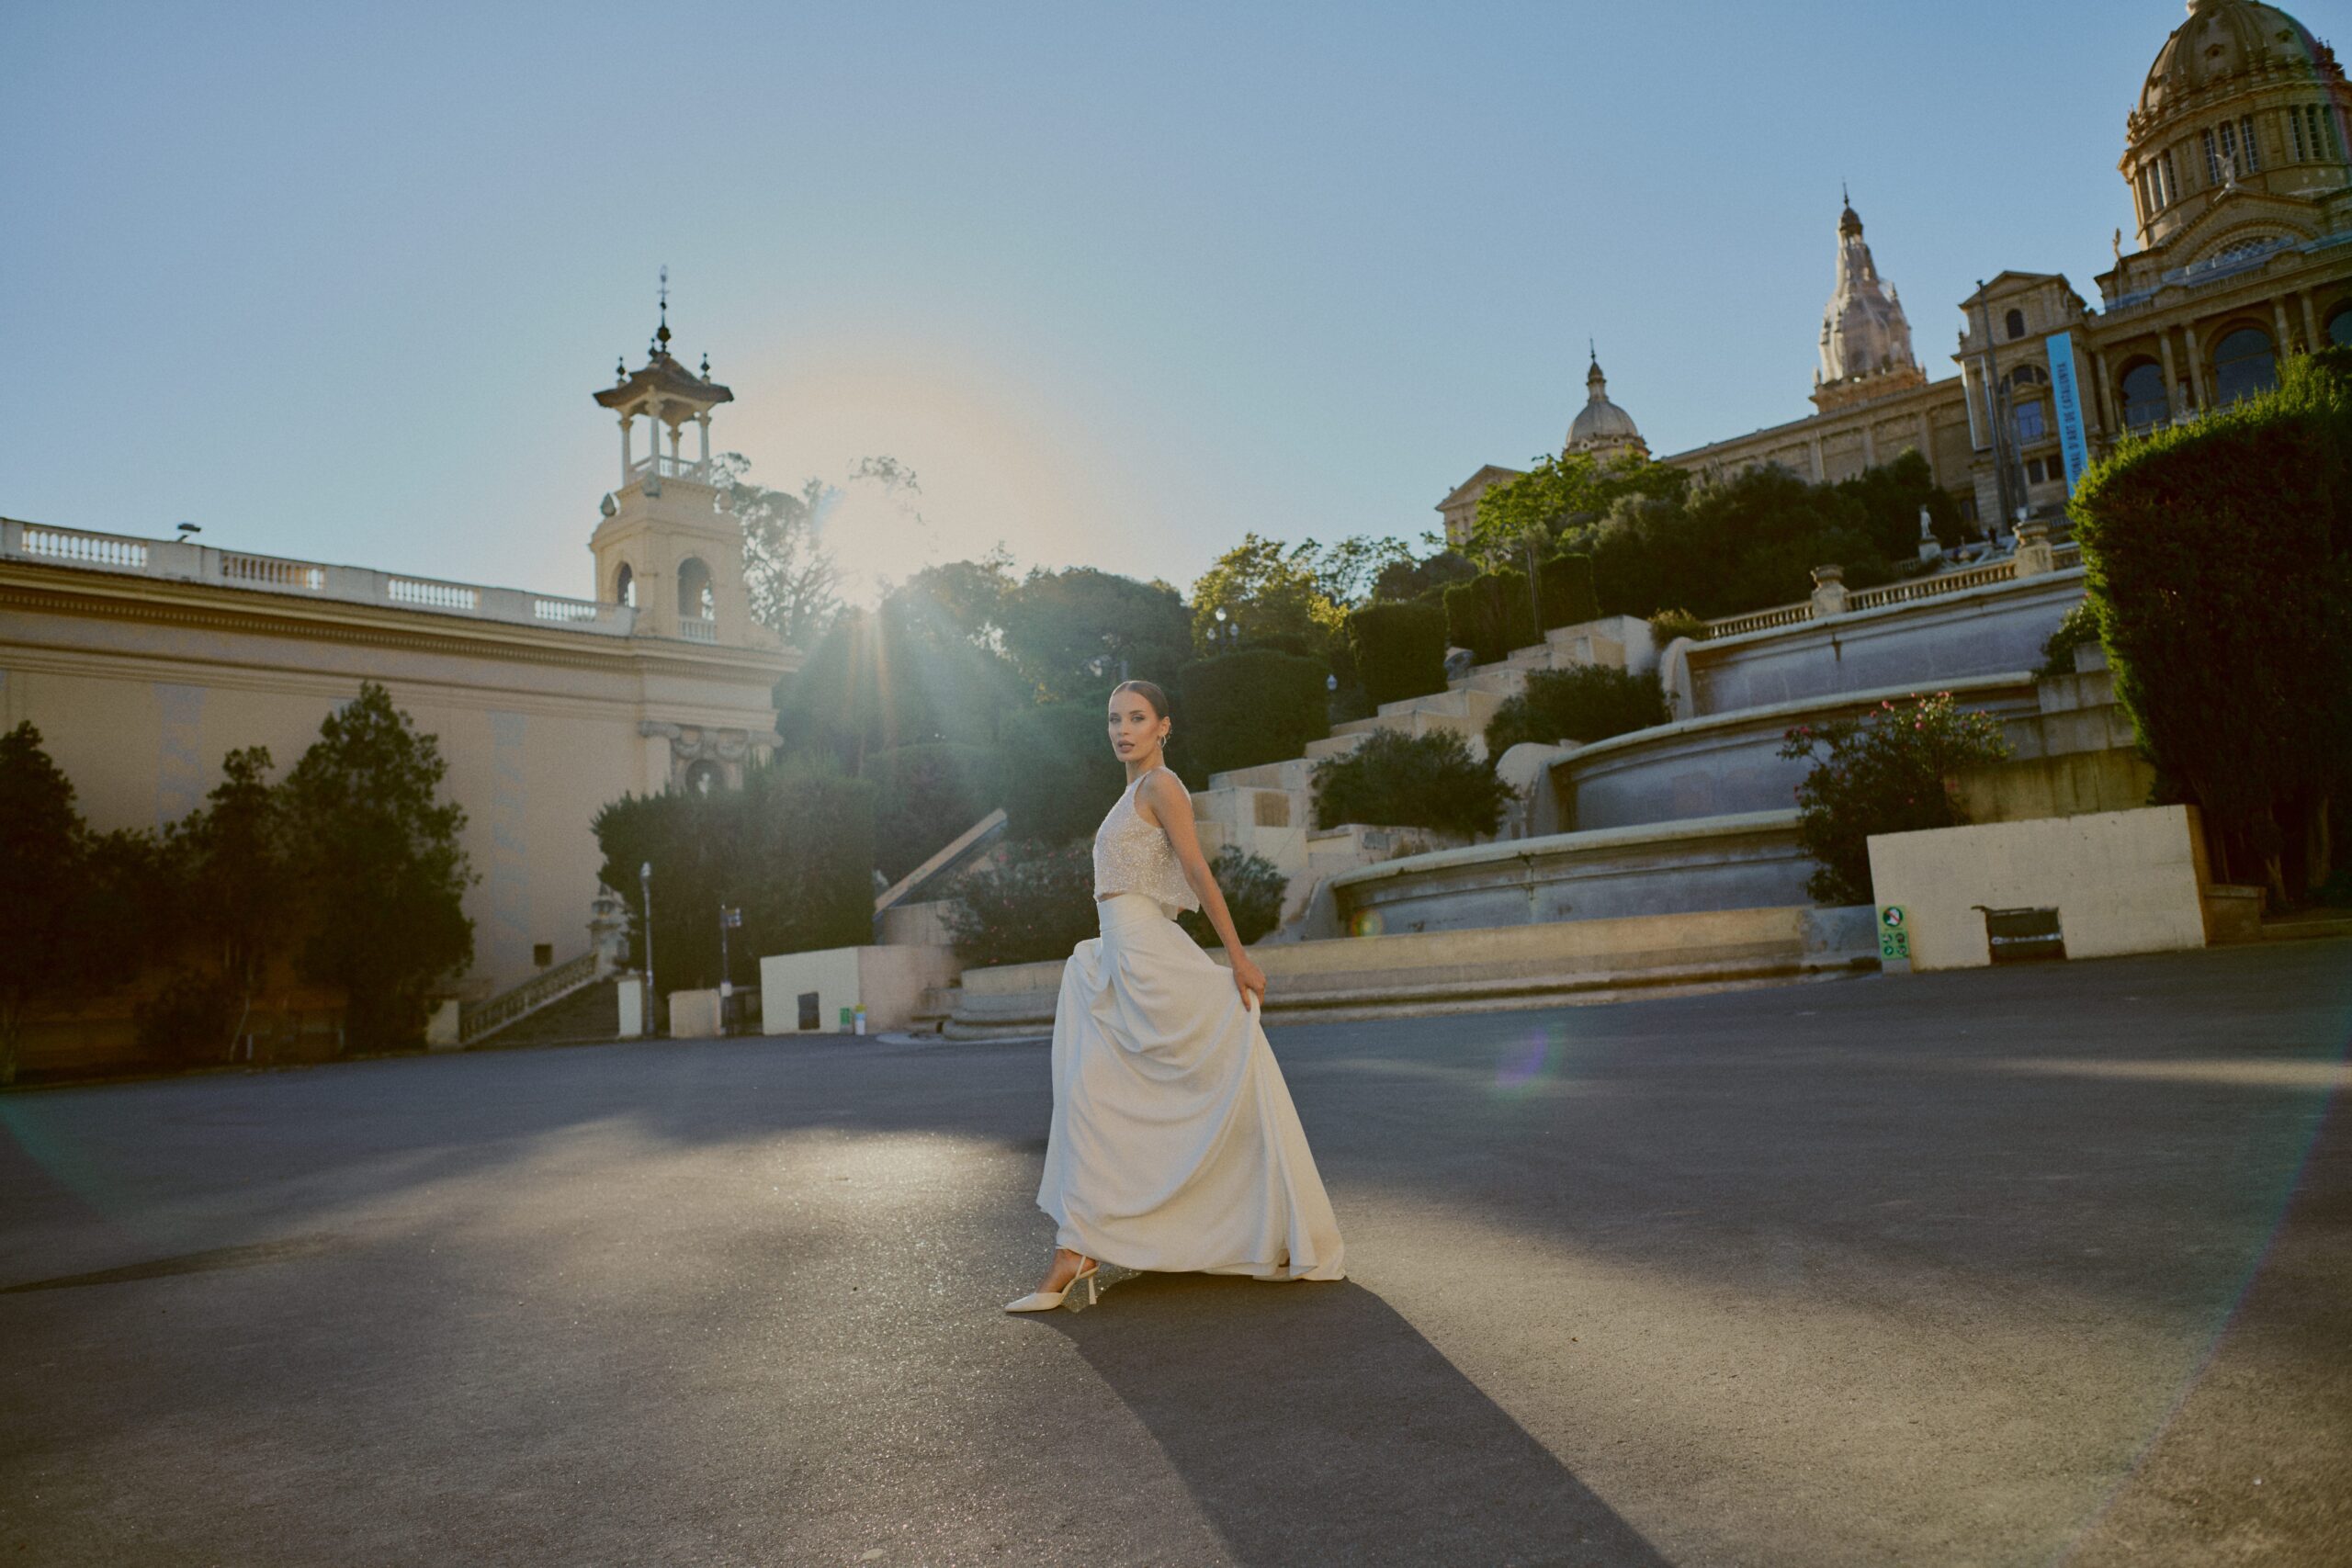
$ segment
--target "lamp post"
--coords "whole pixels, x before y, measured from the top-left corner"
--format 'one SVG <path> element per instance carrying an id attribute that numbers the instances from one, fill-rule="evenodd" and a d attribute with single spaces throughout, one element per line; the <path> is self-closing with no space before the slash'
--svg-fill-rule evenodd
<path id="1" fill-rule="evenodd" d="M 719 910 L 719 932 L 721 944 L 720 1021 L 722 1036 L 729 1032 L 729 1017 L 732 994 L 731 969 L 729 961 L 729 931 L 741 925 L 741 912 L 740 908 L 721 905 Z"/>
<path id="2" fill-rule="evenodd" d="M 640 880 L 644 924 L 645 1033 L 653 1034 L 655 1015 L 652 920 L 651 921 L 650 862 L 647 861 L 640 865 Z"/>

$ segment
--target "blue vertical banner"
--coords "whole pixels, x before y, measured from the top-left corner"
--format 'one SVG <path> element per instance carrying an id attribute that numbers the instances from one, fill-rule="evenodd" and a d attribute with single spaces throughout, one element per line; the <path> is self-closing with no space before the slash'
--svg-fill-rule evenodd
<path id="1" fill-rule="evenodd" d="M 2077 372 L 2070 333 L 2059 332 L 2047 338 L 2047 348 L 2058 430 L 2064 459 L 2068 493 L 2070 497 L 2087 466 L 2087 449 Z"/>

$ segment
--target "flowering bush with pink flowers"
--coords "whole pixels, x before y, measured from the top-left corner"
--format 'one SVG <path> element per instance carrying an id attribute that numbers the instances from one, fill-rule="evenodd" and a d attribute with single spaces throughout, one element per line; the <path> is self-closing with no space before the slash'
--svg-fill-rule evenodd
<path id="1" fill-rule="evenodd" d="M 1947 691 L 1928 697 L 1914 694 L 1905 705 L 1887 700 L 1867 716 L 1787 729 L 1780 755 L 1791 759 L 1815 758 L 1814 768 L 1793 792 L 1803 814 L 1801 841 L 1817 863 L 1807 891 L 1824 905 L 1868 904 L 1873 901 L 1866 840 L 1871 835 L 1954 826 L 1968 820 L 1951 792 L 1951 775 L 1961 768 L 2004 759 L 2009 752 L 1998 718 L 1985 712 L 1958 709 Z"/>

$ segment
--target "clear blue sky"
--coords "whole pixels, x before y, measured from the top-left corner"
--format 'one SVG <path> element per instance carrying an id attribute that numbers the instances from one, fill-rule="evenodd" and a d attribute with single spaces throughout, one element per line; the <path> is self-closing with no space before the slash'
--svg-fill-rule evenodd
<path id="1" fill-rule="evenodd" d="M 669 264 L 675 345 L 736 390 L 715 434 L 783 487 L 888 453 L 921 475 L 922 528 L 870 502 L 844 549 L 954 559 L 1003 540 L 1021 564 L 1087 564 L 1185 584 L 1248 528 L 1283 538 L 1422 533 L 1441 495 L 1480 465 L 1554 449 L 1582 399 L 1586 338 L 1597 337 L 1613 392 L 1661 454 L 1804 414 L 1844 178 L 1885 274 L 1900 289 L 1930 373 L 1948 374 L 1960 298 L 2002 266 L 2065 272 L 2087 297 L 2130 206 L 2116 166 L 2127 108 L 2180 6 L 2173 0 L 1934 5 L 1179 6 L 145 6 L 12 0 L 0 73 L 0 341 L 27 375 L 0 425 L 0 513 L 148 536 L 196 520 L 207 543 L 558 592 L 590 592 L 586 538 L 618 464 L 614 426 L 588 394 L 645 355 L 657 266 Z M 2338 5 L 2296 7 L 2323 39 L 2343 33 Z"/>

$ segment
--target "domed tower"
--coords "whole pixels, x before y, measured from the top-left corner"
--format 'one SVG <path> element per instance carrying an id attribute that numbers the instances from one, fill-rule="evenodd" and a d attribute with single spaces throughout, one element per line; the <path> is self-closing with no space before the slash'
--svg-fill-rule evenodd
<path id="1" fill-rule="evenodd" d="M 2342 195 L 2347 183 L 2346 115 L 2352 97 L 2333 51 L 2288 13 L 2256 0 L 2189 0 L 2188 19 L 2173 31 L 2155 58 L 2127 122 L 2127 145 L 2119 166 L 2132 190 L 2141 248 L 2163 246 L 2235 195 L 2316 200 Z"/>
<path id="2" fill-rule="evenodd" d="M 1925 384 L 1926 376 L 1914 356 L 1909 324 L 1894 290 L 1882 282 L 1864 236 L 1863 224 L 1848 197 L 1840 214 L 1836 278 L 1822 326 L 1813 400 L 1822 412 Z"/>
<path id="3" fill-rule="evenodd" d="M 1608 399 L 1604 376 L 1594 348 L 1587 379 L 1589 391 L 1588 403 L 1576 416 L 1569 428 L 1564 450 L 1568 454 L 1589 454 L 1605 462 L 1627 458 L 1646 459 L 1650 453 L 1631 415 Z"/>
<path id="4" fill-rule="evenodd" d="M 742 527 L 726 505 L 711 459 L 710 420 L 714 408 L 732 400 L 730 389 L 711 381 L 707 355 L 697 375 L 671 355 L 664 268 L 661 319 L 644 366 L 634 372 L 618 366 L 615 385 L 593 393 L 595 401 L 618 415 L 621 435 L 620 484 L 602 502 L 603 520 L 591 536 L 599 599 L 635 606 L 637 634 L 729 646 L 773 647 L 778 642 L 772 629 L 752 620 L 744 569 Z M 682 431 L 690 424 L 698 429 L 698 454 L 687 455 Z M 635 426 L 643 422 L 648 444 L 641 458 L 634 451 Z"/>

